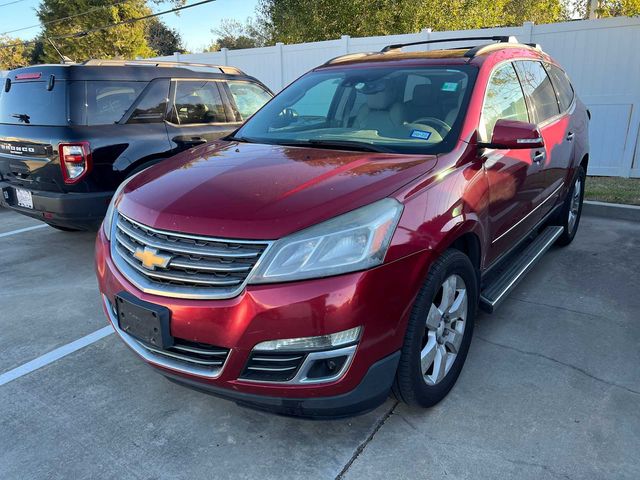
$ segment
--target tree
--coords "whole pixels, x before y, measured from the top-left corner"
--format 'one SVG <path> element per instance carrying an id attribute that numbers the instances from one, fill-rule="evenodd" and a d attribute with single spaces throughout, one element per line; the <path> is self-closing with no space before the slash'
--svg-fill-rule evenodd
<path id="1" fill-rule="evenodd" d="M 102 0 L 43 0 L 37 10 L 38 18 L 44 26 L 42 34 L 43 42 L 42 61 L 57 62 L 61 59 L 46 39 L 53 37 L 81 32 L 150 14 L 151 11 L 144 0 L 131 0 L 106 6 Z M 93 58 L 111 58 L 115 57 L 130 58 L 152 56 L 153 52 L 146 40 L 144 22 L 137 22 L 95 32 L 82 36 L 54 40 L 61 52 L 75 61 L 81 61 Z M 63 18 L 79 14 L 91 10 L 91 14 L 79 15 L 66 21 L 55 21 Z"/>
<path id="2" fill-rule="evenodd" d="M 266 45 L 264 40 L 259 32 L 258 28 L 251 19 L 247 19 L 245 23 L 243 24 L 235 20 L 227 19 L 223 19 L 219 27 L 211 30 L 211 32 L 218 37 L 205 51 L 218 51 L 223 48 L 234 49 L 241 49 L 258 47 Z"/>
<path id="3" fill-rule="evenodd" d="M 4 36 L 0 36 L 0 70 L 7 70 L 25 66 L 30 64 L 30 53 L 29 48 L 23 45 L 20 45 L 12 47 L 2 48 L 6 45 L 13 45 L 21 42 L 20 39 Z"/>
<path id="4" fill-rule="evenodd" d="M 452 30 L 517 25 L 527 20 L 542 23 L 565 20 L 568 16 L 564 0 L 414 0 L 319 0 L 312 2 L 297 0 L 260 0 L 257 10 L 259 26 L 271 42 L 296 43 L 335 39 L 344 34 L 358 37 L 417 32 L 424 28 L 431 28 L 435 30 Z"/>
<path id="5" fill-rule="evenodd" d="M 598 0 L 595 11 L 596 17 L 600 18 L 611 17 L 618 17 L 623 16 L 632 17 L 640 15 L 640 0 Z M 576 9 L 579 13 L 581 17 L 586 18 L 589 16 L 589 0 L 578 0 L 577 2 Z"/>
<path id="6" fill-rule="evenodd" d="M 154 50 L 157 55 L 162 56 L 166 56 L 171 55 L 175 52 L 184 53 L 185 51 L 180 34 L 175 30 L 170 28 L 161 21 L 154 17 L 146 21 L 146 37 L 149 47 Z"/>

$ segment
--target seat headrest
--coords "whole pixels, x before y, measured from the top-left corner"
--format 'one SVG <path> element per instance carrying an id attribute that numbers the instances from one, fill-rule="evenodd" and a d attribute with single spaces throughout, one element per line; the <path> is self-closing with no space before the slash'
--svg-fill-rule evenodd
<path id="1" fill-rule="evenodd" d="M 379 92 L 371 94 L 366 95 L 366 102 L 369 108 L 373 110 L 382 110 L 386 109 L 394 102 L 395 98 L 395 92 L 393 88 L 386 88 Z"/>
<path id="2" fill-rule="evenodd" d="M 433 86 L 430 84 L 420 84 L 415 86 L 413 90 L 413 94 L 411 102 L 418 105 L 427 105 L 432 103 L 431 96 L 433 92 Z"/>

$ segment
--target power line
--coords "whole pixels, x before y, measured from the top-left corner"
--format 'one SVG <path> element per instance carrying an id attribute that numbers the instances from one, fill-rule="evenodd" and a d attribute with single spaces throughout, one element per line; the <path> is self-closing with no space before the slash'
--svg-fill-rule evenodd
<path id="1" fill-rule="evenodd" d="M 38 24 L 20 28 L 0 33 L 0 35 L 5 35 L 16 32 L 30 29 L 34 28 L 62 22 L 63 21 L 71 19 L 88 14 L 100 9 L 116 6 L 131 1 L 129 0 L 120 0 L 112 4 L 96 6 L 86 11 L 65 17 Z M 17 1 L 24 1 L 22 0 L 14 0 Z"/>
<path id="2" fill-rule="evenodd" d="M 27 0 L 14 0 L 9 2 L 1 4 L 0 3 L 0 7 L 6 6 L 18 3 L 20 3 Z"/>
<path id="3" fill-rule="evenodd" d="M 82 37 L 97 32 L 120 26 L 129 24 L 170 13 L 174 13 L 179 11 L 198 6 L 216 1 L 217 0 L 204 0 L 193 4 L 175 8 L 168 10 L 122 21 L 104 26 L 70 34 L 47 37 L 51 40 L 56 40 L 77 37 Z M 0 45 L 0 49 L 22 46 L 38 43 L 39 40 L 33 40 L 29 41 L 21 42 L 5 45 Z M 18 2 L 23 0 L 14 0 Z"/>

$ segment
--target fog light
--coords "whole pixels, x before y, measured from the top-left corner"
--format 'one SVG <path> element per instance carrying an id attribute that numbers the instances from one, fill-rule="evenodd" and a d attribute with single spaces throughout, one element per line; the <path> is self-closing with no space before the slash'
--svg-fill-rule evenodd
<path id="1" fill-rule="evenodd" d="M 349 357 L 343 354 L 342 356 L 320 359 L 313 362 L 306 375 L 306 379 L 319 379 L 333 377 L 341 371 L 345 363 Z"/>
<path id="2" fill-rule="evenodd" d="M 328 349 L 345 346 L 356 343 L 360 337 L 361 327 L 354 328 L 333 334 L 311 337 L 296 338 L 273 340 L 262 342 L 254 347 L 254 351 L 298 351 L 311 350 Z"/>

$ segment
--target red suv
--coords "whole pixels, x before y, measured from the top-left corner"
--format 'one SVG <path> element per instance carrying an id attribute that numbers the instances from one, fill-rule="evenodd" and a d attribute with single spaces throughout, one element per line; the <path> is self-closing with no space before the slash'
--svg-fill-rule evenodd
<path id="1" fill-rule="evenodd" d="M 255 407 L 291 415 L 337 417 L 368 411 L 383 402 L 391 392 L 410 405 L 431 406 L 441 400 L 454 385 L 467 355 L 478 305 L 491 312 L 552 244 L 570 244 L 578 228 L 588 159 L 588 114 L 562 69 L 537 46 L 520 44 L 511 37 L 474 37 L 495 43 L 460 49 L 407 52 L 399 45 L 388 46 L 381 53 L 345 55 L 305 74 L 269 102 L 230 137 L 186 151 L 129 179 L 116 193 L 97 239 L 96 258 L 98 279 L 106 313 L 123 341 L 148 363 L 172 380 Z"/>

